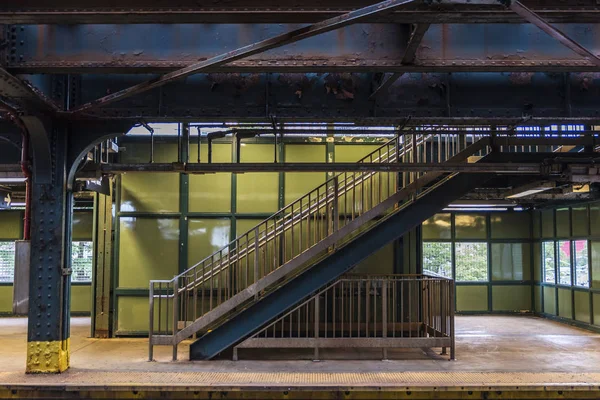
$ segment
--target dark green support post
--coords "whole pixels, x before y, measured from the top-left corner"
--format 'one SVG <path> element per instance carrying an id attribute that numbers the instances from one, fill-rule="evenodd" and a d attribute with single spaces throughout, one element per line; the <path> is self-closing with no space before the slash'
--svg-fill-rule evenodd
<path id="1" fill-rule="evenodd" d="M 111 271 L 112 249 L 112 207 L 113 199 L 112 192 L 113 182 L 110 178 L 111 195 L 96 194 L 94 205 L 94 268 L 93 285 L 92 289 L 93 293 L 92 306 L 92 337 L 99 338 L 106 338 L 111 337 L 112 333 L 110 323 L 110 309 Z"/>
<path id="2" fill-rule="evenodd" d="M 32 216 L 29 317 L 28 325 L 27 364 L 26 372 L 31 373 L 59 373 L 69 368 L 70 307 L 70 249 L 72 206 L 72 193 L 67 193 L 66 185 L 67 165 L 67 142 L 68 128 L 56 124 L 51 130 L 45 128 L 39 120 L 27 122 L 31 138 L 46 136 L 50 159 L 50 167 L 46 170 L 34 167 L 32 191 Z M 34 151 L 34 165 L 41 154 Z"/>

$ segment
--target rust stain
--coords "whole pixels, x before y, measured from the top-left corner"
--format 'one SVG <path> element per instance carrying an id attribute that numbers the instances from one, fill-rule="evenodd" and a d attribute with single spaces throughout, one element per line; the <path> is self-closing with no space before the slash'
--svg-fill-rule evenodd
<path id="1" fill-rule="evenodd" d="M 509 74 L 509 79 L 512 84 L 517 85 L 527 85 L 531 83 L 534 73 L 530 72 L 514 72 Z"/>

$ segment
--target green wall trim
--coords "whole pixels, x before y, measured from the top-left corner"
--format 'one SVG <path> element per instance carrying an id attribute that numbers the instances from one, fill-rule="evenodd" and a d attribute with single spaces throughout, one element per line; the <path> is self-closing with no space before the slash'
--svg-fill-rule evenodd
<path id="1" fill-rule="evenodd" d="M 586 323 L 567 318 L 565 318 L 545 313 L 535 313 L 535 315 L 541 317 L 549 319 L 555 321 L 570 325 L 587 330 L 597 333 L 600 333 L 600 327 Z"/>

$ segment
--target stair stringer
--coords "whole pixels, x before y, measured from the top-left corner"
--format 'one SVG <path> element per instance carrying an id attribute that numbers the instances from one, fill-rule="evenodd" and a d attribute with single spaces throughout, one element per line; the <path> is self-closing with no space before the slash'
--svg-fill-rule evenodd
<path id="1" fill-rule="evenodd" d="M 361 261 L 401 236 L 449 204 L 492 177 L 494 174 L 460 173 L 422 196 L 414 202 L 402 208 L 317 262 L 312 267 L 286 282 L 266 296 L 238 313 L 190 345 L 190 360 L 211 359 L 221 352 L 243 340 L 270 321 L 286 311 L 311 294 L 349 270 Z"/>

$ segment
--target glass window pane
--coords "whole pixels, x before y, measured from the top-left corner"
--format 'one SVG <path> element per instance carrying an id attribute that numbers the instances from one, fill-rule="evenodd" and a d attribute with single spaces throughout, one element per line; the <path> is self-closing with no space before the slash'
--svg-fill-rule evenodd
<path id="1" fill-rule="evenodd" d="M 457 239 L 484 239 L 487 237 L 486 226 L 486 216 L 482 214 L 455 214 L 455 231 Z"/>
<path id="2" fill-rule="evenodd" d="M 491 245 L 492 257 L 492 280 L 526 280 L 530 279 L 530 245 L 526 243 L 494 243 Z"/>
<path id="3" fill-rule="evenodd" d="M 555 242 L 551 241 L 547 242 L 543 242 L 542 247 L 543 254 L 544 274 L 544 282 L 553 284 L 556 283 L 555 274 Z"/>
<path id="4" fill-rule="evenodd" d="M 487 247 L 487 243 L 462 243 L 458 242 L 455 247 L 456 277 L 456 281 L 488 281 Z"/>
<path id="5" fill-rule="evenodd" d="M 570 233 L 570 213 L 568 208 L 565 208 L 556 210 L 556 229 L 557 237 L 567 237 L 571 236 Z"/>
<path id="6" fill-rule="evenodd" d="M 542 237 L 547 238 L 554 237 L 554 210 L 546 210 L 541 212 L 542 233 Z"/>
<path id="7" fill-rule="evenodd" d="M 600 288 L 600 242 L 596 241 L 590 242 L 591 250 L 591 269 L 592 267 L 591 275 L 592 279 L 591 286 L 596 289 Z"/>
<path id="8" fill-rule="evenodd" d="M 444 276 L 445 277 L 452 278 L 452 244 L 447 242 L 423 242 L 423 272 L 426 273 L 428 272 Z"/>
<path id="9" fill-rule="evenodd" d="M 530 215 L 525 212 L 506 212 L 502 213 L 492 213 L 490 218 L 491 220 L 491 235 L 492 239 L 525 239 L 529 238 L 531 234 L 530 227 Z"/>
<path id="10" fill-rule="evenodd" d="M 575 285 L 582 287 L 589 287 L 589 271 L 588 248 L 588 244 L 587 240 L 578 240 L 574 241 L 575 261 Z"/>
<path id="11" fill-rule="evenodd" d="M 443 213 L 441 214 L 436 214 L 432 217 L 423 222 L 422 227 L 422 235 L 424 240 L 433 239 L 451 239 L 451 213 Z"/>
<path id="12" fill-rule="evenodd" d="M 0 282 L 5 283 L 12 283 L 14 279 L 15 245 L 14 241 L 4 241 L 0 243 Z"/>
<path id="13" fill-rule="evenodd" d="M 93 242 L 89 241 L 77 241 L 72 243 L 71 255 L 72 267 L 71 282 L 85 282 L 87 283 L 92 281 L 93 250 Z"/>
<path id="14" fill-rule="evenodd" d="M 558 264 L 559 284 L 567 285 L 571 285 L 571 241 L 558 241 Z"/>
<path id="15" fill-rule="evenodd" d="M 583 237 L 588 236 L 588 224 L 589 220 L 588 215 L 588 210 L 586 206 L 582 206 L 580 207 L 576 207 L 572 208 L 572 222 L 573 236 Z"/>
<path id="16" fill-rule="evenodd" d="M 600 204 L 598 203 L 594 203 L 596 204 L 590 205 L 590 222 L 591 234 L 595 236 L 596 236 L 600 235 Z"/>

